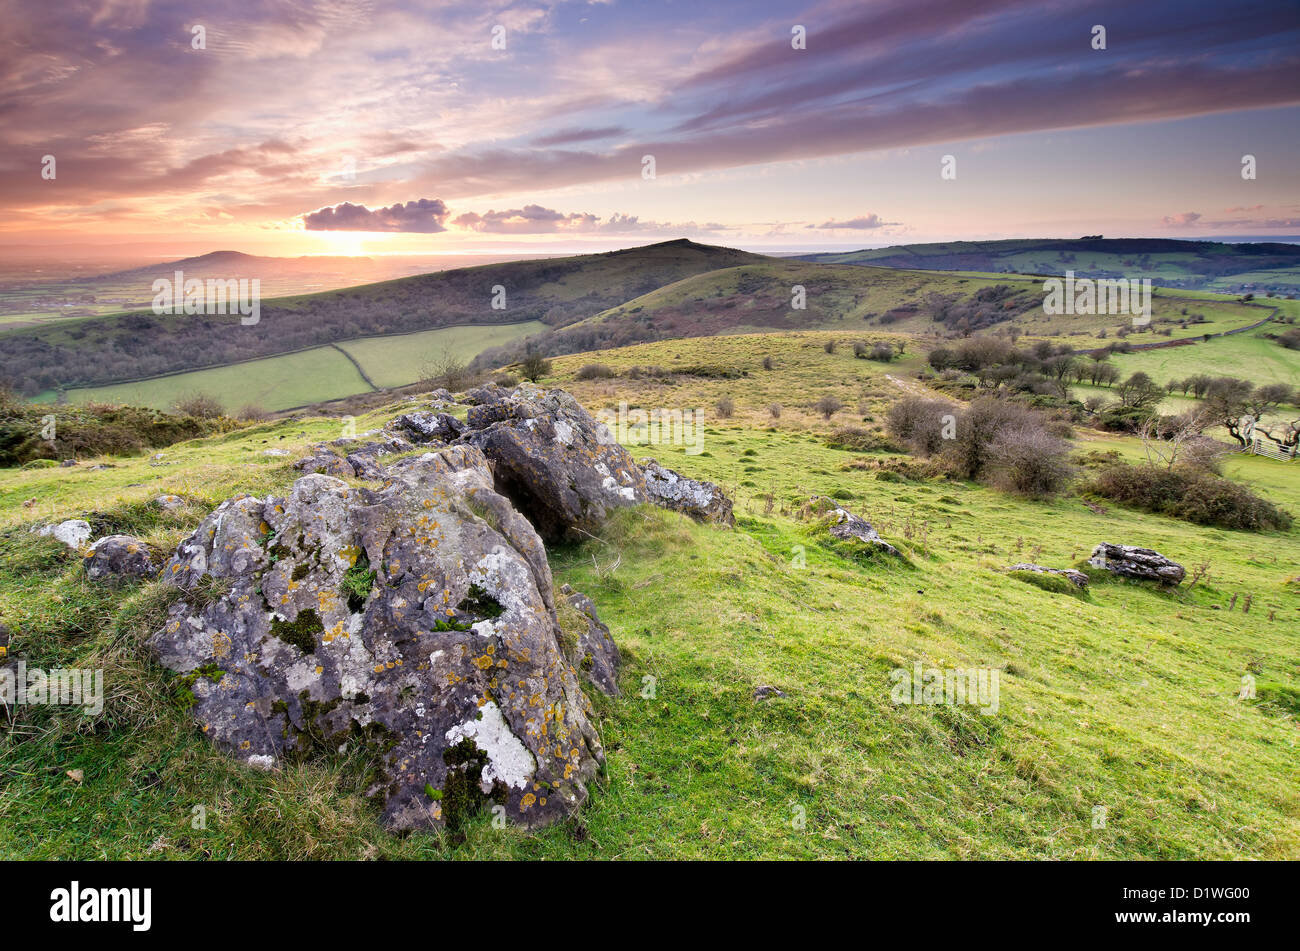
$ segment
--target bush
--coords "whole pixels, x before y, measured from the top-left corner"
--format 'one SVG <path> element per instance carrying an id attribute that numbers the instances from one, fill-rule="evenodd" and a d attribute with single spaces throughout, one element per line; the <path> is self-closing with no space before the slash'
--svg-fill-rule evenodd
<path id="1" fill-rule="evenodd" d="M 529 381 L 535 383 L 543 377 L 551 372 L 551 362 L 539 352 L 535 350 L 530 352 L 520 364 L 520 374 Z"/>
<path id="2" fill-rule="evenodd" d="M 215 419 L 225 414 L 224 406 L 219 400 L 209 394 L 194 392 L 180 398 L 173 404 L 173 408 L 178 414 L 190 416 L 200 419 Z"/>
<path id="3" fill-rule="evenodd" d="M 248 422 L 257 422 L 264 421 L 270 418 L 270 414 L 259 404 L 249 403 L 241 407 L 236 414 L 236 418 L 241 421 Z"/>
<path id="4" fill-rule="evenodd" d="M 955 408 L 940 400 L 929 400 L 913 395 L 898 400 L 889 408 L 886 421 L 886 430 L 893 436 L 907 444 L 914 453 L 927 457 L 939 452 L 943 445 L 944 417 L 952 415 L 955 420 Z"/>
<path id="5" fill-rule="evenodd" d="M 734 415 L 735 407 L 734 401 L 730 396 L 725 396 L 717 401 L 715 408 L 720 418 L 730 418 Z"/>
<path id="6" fill-rule="evenodd" d="M 990 464 L 994 484 L 1002 489 L 1028 498 L 1043 499 L 1054 497 L 1064 490 L 1073 478 L 1074 470 L 1067 460 L 1069 445 L 1031 421 L 1025 425 L 998 432 L 989 446 Z"/>
<path id="7" fill-rule="evenodd" d="M 54 407 L 17 401 L 0 405 L 0 466 L 17 466 L 37 460 L 54 460 L 104 454 L 126 455 L 236 428 L 238 424 L 226 417 L 208 419 L 136 407 L 99 404 Z M 52 441 L 46 423 L 50 415 L 56 416 Z"/>
<path id="8" fill-rule="evenodd" d="M 946 442 L 942 454 L 953 472 L 962 478 L 979 479 L 985 475 L 994 459 L 993 444 L 1003 433 L 1014 432 L 1023 433 L 1031 429 L 1042 429 L 1041 417 L 1035 412 L 1017 404 L 990 397 L 974 400 L 957 421 L 955 438 Z"/>
<path id="9" fill-rule="evenodd" d="M 827 395 L 820 398 L 814 406 L 815 410 L 828 421 L 836 412 L 843 408 L 843 403 L 839 398 L 832 395 Z"/>
<path id="10" fill-rule="evenodd" d="M 600 363 L 586 364 L 578 370 L 575 376 L 577 380 L 607 379 L 616 376 L 615 371 L 607 365 Z"/>
<path id="11" fill-rule="evenodd" d="M 774 362 L 772 356 L 766 356 L 763 358 L 762 365 L 763 369 L 769 371 L 774 369 Z"/>
<path id="12" fill-rule="evenodd" d="M 867 358 L 875 361 L 887 362 L 891 362 L 896 355 L 894 347 L 887 343 L 881 343 L 873 346 L 867 356 Z"/>
<path id="13" fill-rule="evenodd" d="M 1123 505 L 1196 523 L 1224 528 L 1257 531 L 1273 529 L 1286 530 L 1293 524 L 1291 515 L 1238 483 L 1189 466 L 1179 465 L 1171 469 L 1149 465 L 1133 465 L 1121 462 L 1107 467 L 1087 487 L 1088 491 Z"/>
<path id="14" fill-rule="evenodd" d="M 769 404 L 768 411 L 772 418 L 780 418 L 783 408 L 781 404 L 777 403 Z"/>

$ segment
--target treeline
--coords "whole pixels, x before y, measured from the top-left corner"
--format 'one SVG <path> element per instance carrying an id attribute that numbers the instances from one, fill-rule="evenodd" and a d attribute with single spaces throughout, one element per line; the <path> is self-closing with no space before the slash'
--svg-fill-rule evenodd
<path id="1" fill-rule="evenodd" d="M 1025 350 L 1004 339 L 976 336 L 955 347 L 936 347 L 929 355 L 929 363 L 939 374 L 932 386 L 964 399 L 972 399 L 987 391 L 995 391 L 1040 409 L 1065 409 L 1076 422 L 1090 421 L 1107 430 L 1137 433 L 1162 421 L 1157 408 L 1166 395 L 1177 392 L 1200 399 L 1199 413 L 1208 425 L 1221 426 L 1243 448 L 1247 443 L 1246 426 L 1253 423 L 1255 431 L 1284 448 L 1294 446 L 1300 438 L 1300 422 L 1269 427 L 1259 425 L 1265 416 L 1300 400 L 1293 386 L 1283 383 L 1256 383 L 1229 376 L 1197 374 L 1160 383 L 1141 370 L 1125 376 L 1109 359 L 1112 351 L 1103 350 L 1077 356 L 1066 347 L 1040 342 Z M 1081 402 L 1072 398 L 1070 388 L 1074 383 L 1110 387 L 1114 400 L 1095 395 Z"/>

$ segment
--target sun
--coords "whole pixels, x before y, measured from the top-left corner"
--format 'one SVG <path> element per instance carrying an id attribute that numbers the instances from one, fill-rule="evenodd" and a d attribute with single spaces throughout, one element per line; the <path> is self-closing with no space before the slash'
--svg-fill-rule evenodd
<path id="1" fill-rule="evenodd" d="M 364 256 L 364 232 L 335 231 L 318 233 L 327 235 L 330 254 L 349 256 Z"/>

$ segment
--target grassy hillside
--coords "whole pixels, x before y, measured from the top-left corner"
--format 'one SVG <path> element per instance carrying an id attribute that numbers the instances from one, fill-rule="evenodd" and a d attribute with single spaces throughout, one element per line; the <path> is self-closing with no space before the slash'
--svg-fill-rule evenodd
<path id="1" fill-rule="evenodd" d="M 232 412 L 248 404 L 273 412 L 346 397 L 378 387 L 396 387 L 415 383 L 429 366 L 446 356 L 467 363 L 482 350 L 546 329 L 538 320 L 517 324 L 453 327 L 419 333 L 345 341 L 341 344 L 205 370 L 186 372 L 139 382 L 69 390 L 66 397 L 73 403 L 112 402 L 166 409 L 185 396 L 201 393 L 215 396 Z M 39 401 L 52 402 L 56 394 L 49 392 L 40 395 Z"/>
<path id="2" fill-rule="evenodd" d="M 765 258 L 745 252 L 696 244 L 683 240 L 601 254 L 487 264 L 310 295 L 262 301 L 259 322 L 242 326 L 239 316 L 156 316 L 148 312 L 66 321 L 46 327 L 0 332 L 0 377 L 27 396 L 51 389 L 99 386 L 243 361 L 361 337 L 422 331 L 464 324 L 512 324 L 540 320 L 553 327 L 568 324 L 688 275 Z"/>
<path id="3" fill-rule="evenodd" d="M 170 595 L 155 583 L 113 592 L 86 583 L 77 563 L 24 531 L 27 524 L 93 512 L 96 523 L 174 545 L 215 503 L 236 492 L 283 491 L 296 476 L 286 459 L 262 454 L 340 435 L 337 420 L 295 419 L 175 446 L 160 460 L 114 459 L 110 468 L 0 472 L 0 618 L 16 632 L 10 649 L 33 664 L 105 667 L 109 703 L 96 721 L 64 711 L 28 710 L 0 742 L 0 856 L 132 858 L 742 858 L 1300 858 L 1300 763 L 1295 698 L 1300 686 L 1300 532 L 1257 534 L 1213 529 L 1068 498 L 1028 503 L 979 485 L 920 477 L 899 454 L 829 449 L 825 434 L 845 424 L 873 428 L 899 393 L 919 391 L 920 352 L 887 367 L 823 346 L 844 333 L 792 332 L 667 341 L 558 359 L 544 383 L 565 386 L 593 410 L 619 406 L 706 409 L 703 453 L 672 446 L 632 447 L 690 475 L 719 481 L 736 497 L 736 530 L 705 528 L 660 510 L 632 511 L 586 545 L 549 551 L 557 583 L 568 582 L 593 597 L 623 653 L 622 699 L 595 698 L 609 769 L 577 819 L 532 833 L 475 819 L 463 835 L 387 835 L 363 794 L 366 766 L 345 754 L 264 774 L 239 767 L 204 741 L 173 697 L 175 685 L 141 650 Z M 1038 589 L 999 570 L 1017 560 L 1069 567 L 1101 540 L 1152 546 L 1204 575 L 1173 593 L 1099 579 L 1085 598 Z M 894 706 L 888 672 L 918 661 L 927 666 L 994 666 L 1001 671 L 1000 708 L 992 717 L 961 707 Z M 810 493 L 834 494 L 907 553 L 911 566 L 848 556 L 810 533 L 795 508 Z M 1255 457 L 1232 457 L 1226 471 L 1300 514 L 1297 466 Z M 1081 435 L 1078 450 L 1140 451 L 1131 440 Z M 190 499 L 184 511 L 163 515 L 145 504 L 162 491 Z M 621 373 L 612 379 L 577 381 L 578 369 L 598 359 Z M 848 405 L 827 423 L 812 408 L 827 393 Z M 628 377 L 627 369 L 689 367 L 691 374 Z M 1259 681 L 1257 700 L 1238 699 L 1243 674 Z M 361 430 L 398 412 L 396 405 L 356 421 Z M 755 700 L 758 685 L 777 686 L 786 696 Z M 725 395 L 737 405 L 725 420 L 712 408 Z M 194 805 L 206 805 L 206 829 L 191 827 Z M 1106 808 L 1105 828 L 1093 828 L 1097 806 Z"/>
<path id="4" fill-rule="evenodd" d="M 930 338 L 995 328 L 1081 348 L 1103 346 L 1132 330 L 1131 315 L 1045 315 L 1042 277 L 969 272 L 954 273 L 811 263 L 797 260 L 764 261 L 699 275 L 660 288 L 566 328 L 555 337 L 562 350 L 586 349 L 666 338 L 763 330 L 840 329 L 847 331 L 878 329 Z M 1242 303 L 1230 297 L 1153 290 L 1151 329 L 1132 334 L 1131 343 L 1167 339 L 1194 338 L 1247 326 L 1267 317 L 1275 307 L 1288 302 L 1268 301 Z M 793 307 L 793 287 L 804 287 L 804 309 Z"/>
<path id="5" fill-rule="evenodd" d="M 1300 291 L 1300 245 L 1277 243 L 1231 243 L 1161 239 L 1014 239 L 989 241 L 968 241 L 907 245 L 847 252 L 803 255 L 805 261 L 922 269 L 965 270 L 1058 275 L 1072 269 L 1079 277 L 1149 278 L 1162 286 L 1221 291 L 1290 294 Z"/>

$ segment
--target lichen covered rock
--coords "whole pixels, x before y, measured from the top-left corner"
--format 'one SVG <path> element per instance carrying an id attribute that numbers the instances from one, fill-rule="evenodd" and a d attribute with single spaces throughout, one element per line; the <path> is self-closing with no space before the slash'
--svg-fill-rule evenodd
<path id="1" fill-rule="evenodd" d="M 179 548 L 163 574 L 191 594 L 176 604 L 150 644 L 164 665 L 187 677 L 195 716 L 210 739 L 252 765 L 271 767 L 288 758 L 362 743 L 379 764 L 371 793 L 383 799 L 383 819 L 392 828 L 407 829 L 457 823 L 465 811 L 492 798 L 515 820 L 530 826 L 569 813 L 587 797 L 586 785 L 604 759 L 576 671 L 562 653 L 551 577 L 541 540 L 526 519 L 493 487 L 487 460 L 474 446 L 453 446 L 389 465 L 383 488 L 357 488 L 320 473 L 299 478 L 286 498 L 237 497 L 221 504 Z M 226 592 L 215 600 L 201 591 L 207 577 L 219 579 Z"/>
<path id="2" fill-rule="evenodd" d="M 156 576 L 160 569 L 154 550 L 139 538 L 123 534 L 113 534 L 99 539 L 86 550 L 83 563 L 89 580 L 112 583 L 135 579 L 146 579 Z"/>
<path id="3" fill-rule="evenodd" d="M 78 519 L 72 519 L 53 525 L 41 526 L 32 530 L 38 535 L 51 537 L 74 550 L 82 550 L 91 538 L 92 530 L 90 524 L 84 520 Z"/>
<path id="4" fill-rule="evenodd" d="M 810 499 L 806 507 L 808 514 L 822 525 L 830 536 L 838 540 L 860 543 L 869 549 L 881 551 L 894 556 L 900 556 L 900 552 L 893 546 L 884 540 L 866 520 L 850 512 L 834 500 L 823 496 L 816 496 Z"/>
<path id="5" fill-rule="evenodd" d="M 599 690 L 609 696 L 620 696 L 617 680 L 617 672 L 620 661 L 619 653 L 607 626 L 600 621 L 595 604 L 583 594 L 564 584 L 560 590 L 561 597 L 557 611 L 563 632 L 562 642 L 571 665 Z"/>
<path id="6" fill-rule="evenodd" d="M 1107 543 L 1100 543 L 1093 550 L 1088 563 L 1094 567 L 1105 569 L 1115 574 L 1137 580 L 1154 581 L 1169 585 L 1178 585 L 1185 577 L 1185 568 L 1152 549 Z"/>
<path id="7" fill-rule="evenodd" d="M 508 395 L 477 405 L 483 426 L 465 434 L 460 441 L 479 447 L 490 461 L 497 489 L 512 500 L 547 541 L 580 540 L 596 534 L 614 509 L 646 502 L 645 479 L 629 453 L 617 443 L 607 427 L 599 423 L 565 391 L 544 389 L 523 383 Z"/>
<path id="8" fill-rule="evenodd" d="M 653 458 L 642 459 L 639 464 L 645 479 L 647 498 L 655 504 L 683 513 L 700 522 L 734 526 L 733 504 L 715 483 L 691 479 L 660 465 Z"/>

